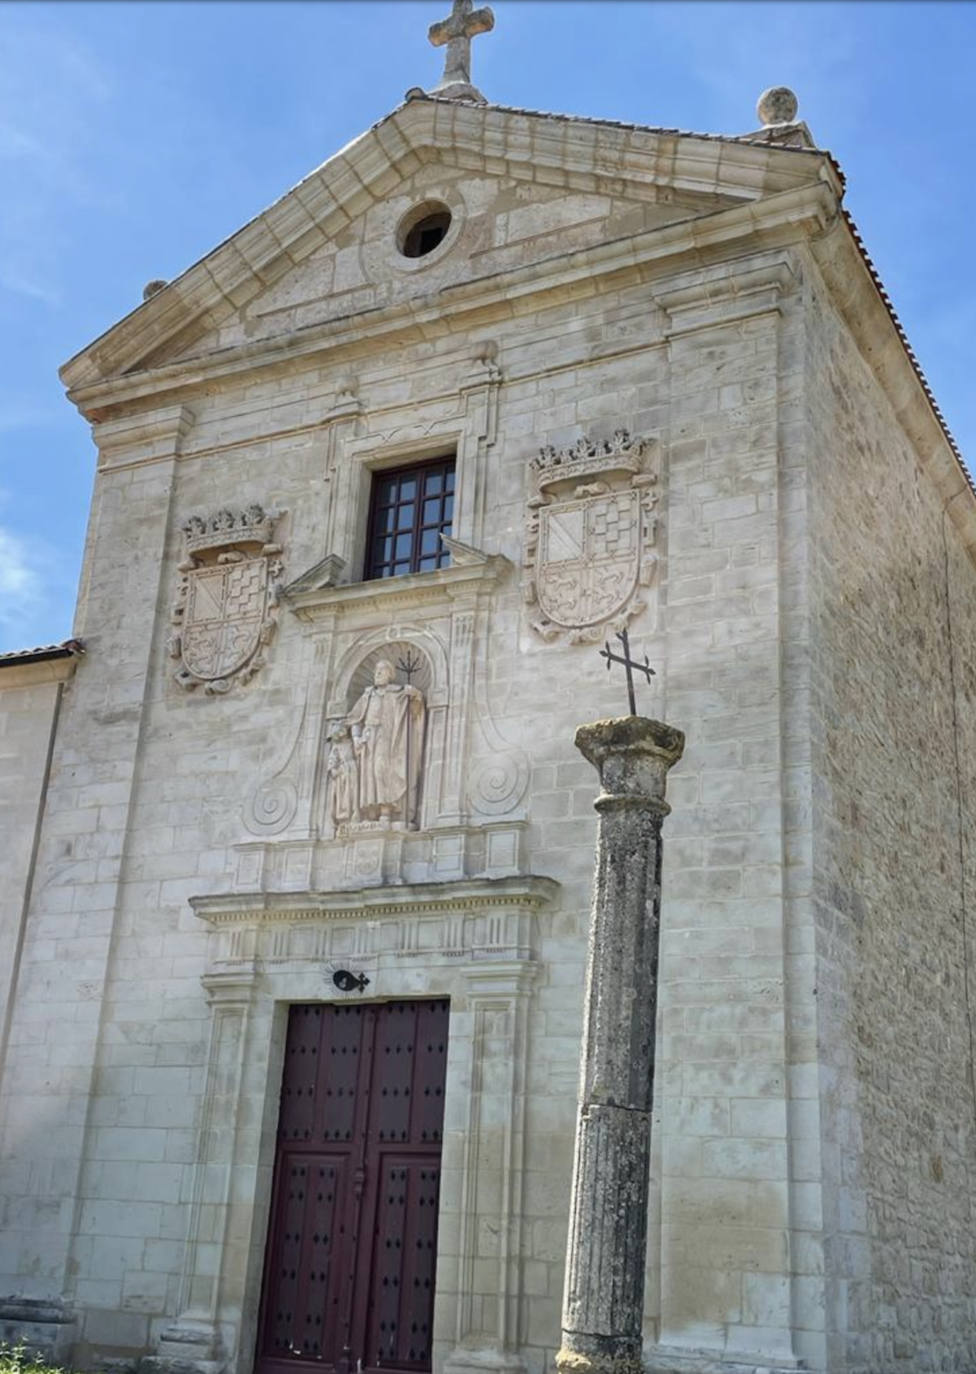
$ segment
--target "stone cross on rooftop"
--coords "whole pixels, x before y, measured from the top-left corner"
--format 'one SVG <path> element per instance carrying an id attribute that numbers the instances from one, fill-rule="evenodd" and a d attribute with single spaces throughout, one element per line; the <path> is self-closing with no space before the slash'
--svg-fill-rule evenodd
<path id="1" fill-rule="evenodd" d="M 484 97 L 471 83 L 471 39 L 494 28 L 494 15 L 490 8 L 473 9 L 474 0 L 453 0 L 452 13 L 448 18 L 431 25 L 428 32 L 429 41 L 435 46 L 446 46 L 444 73 L 440 83 L 429 93 L 441 97 L 484 102 Z"/>

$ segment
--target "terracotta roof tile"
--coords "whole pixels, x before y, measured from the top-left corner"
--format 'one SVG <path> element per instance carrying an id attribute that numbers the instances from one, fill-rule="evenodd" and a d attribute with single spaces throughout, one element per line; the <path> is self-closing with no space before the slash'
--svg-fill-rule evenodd
<path id="1" fill-rule="evenodd" d="M 770 137 L 770 130 L 760 130 L 741 135 L 706 133 L 672 127 L 654 126 L 606 118 L 536 110 L 523 107 L 511 107 L 487 101 L 485 106 L 474 107 L 495 110 L 501 113 L 568 123 L 615 128 L 627 131 L 698 139 L 706 141 L 780 147 L 787 151 L 829 157 L 836 167 L 836 161 L 827 150 L 798 144 L 784 144 Z M 458 108 L 459 102 L 425 94 L 412 97 Z M 370 127 L 376 129 L 392 116 L 387 115 Z M 405 106 L 401 105 L 391 113 L 395 114 Z M 790 127 L 806 127 L 799 124 Z"/>
<path id="2" fill-rule="evenodd" d="M 928 400 L 934 415 L 969 487 L 976 495 L 976 485 L 954 437 L 950 430 L 898 316 L 876 268 L 865 246 L 859 231 L 849 211 L 842 207 L 842 214 L 882 301 L 886 308 L 898 334 L 907 356 Z"/>
<path id="3" fill-rule="evenodd" d="M 79 656 L 85 652 L 83 641 L 76 639 L 69 639 L 60 644 L 53 644 L 0 653 L 0 668 L 21 663 Z"/>

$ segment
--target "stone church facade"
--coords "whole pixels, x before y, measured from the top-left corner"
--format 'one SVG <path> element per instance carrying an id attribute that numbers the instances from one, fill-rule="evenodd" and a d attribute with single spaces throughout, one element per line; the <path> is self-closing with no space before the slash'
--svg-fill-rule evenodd
<path id="1" fill-rule="evenodd" d="M 578 723 L 622 713 L 624 698 L 597 651 L 622 628 L 657 671 L 637 708 L 684 730 L 688 744 L 669 781 L 644 1355 L 649 1371 L 966 1371 L 976 1366 L 972 944 L 976 495 L 844 208 L 842 173 L 791 112 L 748 137 L 710 137 L 495 107 L 450 87 L 408 101 L 69 362 L 62 375 L 99 451 L 74 642 L 0 660 L 0 750 L 8 789 L 1 903 L 0 1324 L 82 1364 L 267 1374 L 332 1369 L 543 1374 L 558 1347 L 594 833 L 594 774 L 572 746 Z"/>

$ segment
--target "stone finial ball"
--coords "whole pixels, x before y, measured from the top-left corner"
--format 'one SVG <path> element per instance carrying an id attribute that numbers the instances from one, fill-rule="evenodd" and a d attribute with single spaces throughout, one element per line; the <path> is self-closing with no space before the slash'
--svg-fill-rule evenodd
<path id="1" fill-rule="evenodd" d="M 165 279 L 152 279 L 143 287 L 143 301 L 147 301 L 153 296 L 165 288 L 168 283 Z"/>
<path id="2" fill-rule="evenodd" d="M 794 91 L 784 86 L 769 88 L 762 93 L 757 103 L 757 114 L 763 125 L 767 126 L 794 122 L 798 111 L 798 101 Z"/>

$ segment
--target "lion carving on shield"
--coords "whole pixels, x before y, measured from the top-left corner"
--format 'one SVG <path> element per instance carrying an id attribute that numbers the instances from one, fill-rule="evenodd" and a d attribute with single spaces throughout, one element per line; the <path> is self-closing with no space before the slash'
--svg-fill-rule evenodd
<path id="1" fill-rule="evenodd" d="M 275 525 L 280 513 L 268 513 L 258 504 L 238 512 L 225 508 L 207 517 L 193 516 L 183 526 L 185 556 L 180 565 L 181 580 L 173 614 L 174 631 L 170 643 L 170 654 L 180 662 L 174 679 L 188 691 L 202 686 L 206 694 L 224 694 L 236 683 L 246 683 L 264 663 L 264 650 L 274 632 L 282 568 L 280 546 L 275 540 Z"/>
<path id="2" fill-rule="evenodd" d="M 612 629 L 619 630 L 646 604 L 640 592 L 652 582 L 656 564 L 657 499 L 653 441 L 633 438 L 621 428 L 608 440 L 596 443 L 584 437 L 565 450 L 544 446 L 530 464 L 534 488 L 530 501 L 527 535 L 525 601 L 537 611 L 530 624 L 547 641 L 565 635 L 572 642 L 596 642 Z"/>

